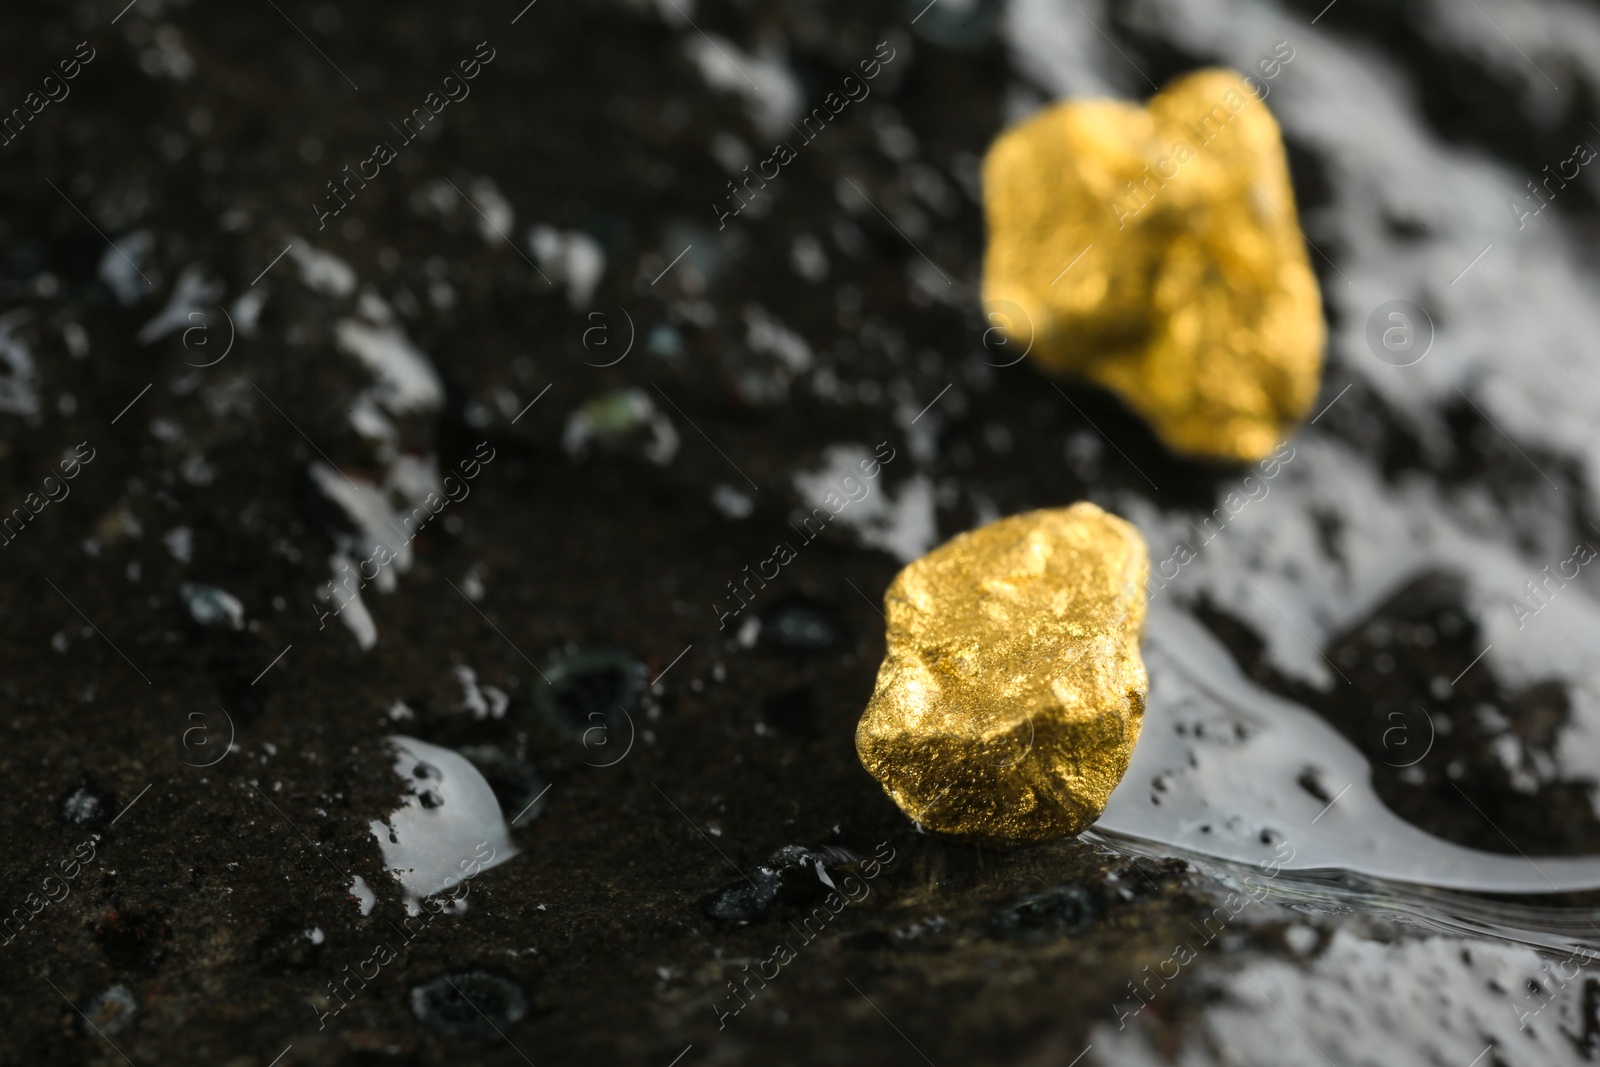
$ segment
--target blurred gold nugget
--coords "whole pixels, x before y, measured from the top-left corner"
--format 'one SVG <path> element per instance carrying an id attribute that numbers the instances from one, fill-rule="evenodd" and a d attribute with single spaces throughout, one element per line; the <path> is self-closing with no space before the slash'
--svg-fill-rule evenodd
<path id="1" fill-rule="evenodd" d="M 1307 412 L 1317 394 L 1325 332 L 1319 290 L 1300 232 L 1278 123 L 1241 75 L 1225 70 L 1203 70 L 1176 80 L 1143 106 L 1112 100 L 1074 100 L 1045 110 L 997 139 L 984 161 L 983 182 L 989 233 L 982 294 L 995 322 L 1014 317 L 1005 332 L 1047 367 L 1084 376 L 1118 393 L 1174 450 L 1240 462 L 1266 456 Z"/>
<path id="2" fill-rule="evenodd" d="M 1078 833 L 1096 821 L 1127 767 L 1140 730 L 1148 682 L 1138 647 L 1144 629 L 1147 551 L 1137 528 L 1088 502 L 1008 517 L 959 536 L 901 570 L 885 594 L 888 649 L 855 739 L 862 763 L 908 816 L 927 829 L 979 842 L 1010 843 L 1040 841 Z"/>

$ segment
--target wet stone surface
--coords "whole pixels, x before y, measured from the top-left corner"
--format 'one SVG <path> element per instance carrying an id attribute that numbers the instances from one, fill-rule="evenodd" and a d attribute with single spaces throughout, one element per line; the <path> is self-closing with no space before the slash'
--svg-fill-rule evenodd
<path id="1" fill-rule="evenodd" d="M 1547 1064 L 1592 1048 L 1585 979 L 1543 972 L 1529 942 L 1561 955 L 1592 919 L 1475 897 L 1470 926 L 1380 889 L 1294 881 L 1108 836 L 997 852 L 919 834 L 858 763 L 853 738 L 884 653 L 881 595 L 900 567 L 946 538 L 997 517 L 1089 499 L 1146 530 L 1155 574 L 1189 533 L 1255 473 L 1176 458 L 1110 394 L 1050 376 L 996 344 L 981 298 L 980 156 L 1007 122 L 1068 91 L 1141 98 L 1176 75 L 1220 61 L 1248 69 L 1282 39 L 1299 51 L 1273 83 L 1303 225 L 1329 311 L 1328 372 L 1296 457 L 1161 594 L 1202 620 L 1253 684 L 1309 708 L 1367 756 L 1382 801 L 1436 837 L 1511 856 L 1600 852 L 1587 698 L 1562 664 L 1501 660 L 1518 632 L 1552 647 L 1581 628 L 1592 568 L 1512 612 L 1475 582 L 1504 570 L 1512 592 L 1594 534 L 1585 449 L 1555 434 L 1588 426 L 1589 261 L 1599 201 L 1589 167 L 1520 231 L 1504 204 L 1598 122 L 1581 35 L 1542 3 L 1486 11 L 1561 87 L 1556 93 L 1466 6 L 1366 2 L 1250 4 L 650 2 L 427 5 L 89 0 L 16 9 L 0 28 L 0 410 L 0 921 L 0 1063 L 380 1064 L 1055 1064 L 1324 1062 L 1250 990 L 1251 981 L 1334 1062 L 1466 1063 Z M 509 859 L 450 835 L 428 859 L 449 888 L 409 907 L 374 829 L 437 786 L 395 774 L 394 735 L 464 754 L 509 823 Z M 1363 337 L 1372 308 L 1393 298 L 1443 306 L 1429 363 L 1371 357 Z M 1418 108 L 1369 128 L 1412 130 L 1373 162 L 1325 138 L 1348 101 Z M 1539 397 L 1501 407 L 1468 353 L 1502 354 Z M 1369 996 L 1407 988 L 1430 1010 L 1412 1032 Z M 1344 782 L 1313 780 L 1296 799 L 1335 803 Z M 1460 219 L 1504 226 L 1438 243 Z M 797 149 L 775 179 L 766 161 L 783 138 Z M 1448 511 L 1452 537 L 1407 533 Z M 1470 201 L 1451 181 L 1507 181 Z M 1478 567 L 1459 530 L 1500 553 Z"/>

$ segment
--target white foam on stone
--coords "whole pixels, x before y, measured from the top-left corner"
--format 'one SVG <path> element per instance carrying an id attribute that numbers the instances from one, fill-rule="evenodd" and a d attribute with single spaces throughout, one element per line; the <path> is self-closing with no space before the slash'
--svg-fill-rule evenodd
<path id="1" fill-rule="evenodd" d="M 403 455 L 392 465 L 385 482 L 379 485 L 359 476 L 345 475 L 319 461 L 310 465 L 313 482 L 326 497 L 340 507 L 355 530 L 339 532 L 335 542 L 345 556 L 362 560 L 372 558 L 380 546 L 386 546 L 393 560 L 380 568 L 372 581 L 382 593 L 392 593 L 397 587 L 396 574 L 408 571 L 414 559 L 410 541 L 432 515 L 424 501 L 440 485 L 436 456 L 421 458 Z"/>
<path id="2" fill-rule="evenodd" d="M 350 575 L 357 573 L 358 563 L 345 554 L 335 552 L 329 559 L 332 580 L 339 588 L 337 595 L 330 595 L 326 587 L 318 591 L 318 599 L 332 607 L 337 607 L 337 617 L 351 633 L 361 651 L 368 651 L 376 645 L 378 637 L 376 624 L 362 597 L 358 583 L 350 579 Z"/>
<path id="3" fill-rule="evenodd" d="M 650 437 L 641 450 L 646 458 L 661 467 L 670 464 L 680 444 L 680 438 L 669 417 L 657 408 L 649 395 L 637 387 L 627 387 L 592 399 L 570 414 L 563 429 L 562 448 L 571 458 L 585 458 L 593 442 L 618 442 L 641 429 L 649 429 Z"/>
<path id="4" fill-rule="evenodd" d="M 344 260 L 331 253 L 317 249 L 308 241 L 302 238 L 296 238 L 287 250 L 289 257 L 299 269 L 300 281 L 310 289 L 323 295 L 339 298 L 347 298 L 356 291 L 357 274 Z"/>
<path id="5" fill-rule="evenodd" d="M 1592 84 L 1600 80 L 1600 17 L 1590 5 L 1567 2 L 1525 2 L 1521 0 L 1474 0 L 1476 6 L 1455 4 L 1447 0 L 1429 0 L 1423 5 L 1429 26 L 1438 41 L 1447 42 L 1493 69 L 1498 83 L 1515 85 L 1519 104 L 1546 128 L 1567 119 L 1564 94 L 1580 76 Z"/>
<path id="6" fill-rule="evenodd" d="M 371 820 L 370 827 L 382 850 L 385 866 L 395 875 L 406 895 L 408 912 L 418 913 L 420 900 L 454 888 L 477 873 L 504 862 L 517 853 L 498 802 L 486 780 L 471 762 L 452 750 L 396 734 L 387 739 L 395 753 L 394 770 L 406 785 L 407 795 L 386 820 Z"/>
<path id="7" fill-rule="evenodd" d="M 240 630 L 244 627 L 245 607 L 237 597 L 218 587 L 194 583 L 185 582 L 180 584 L 180 593 L 193 621 L 206 626 L 223 623 L 235 630 Z"/>
<path id="8" fill-rule="evenodd" d="M 259 318 L 268 298 L 268 291 L 263 287 L 249 289 L 234 300 L 231 306 L 231 317 L 240 334 L 245 337 L 255 337 L 258 331 Z"/>
<path id="9" fill-rule="evenodd" d="M 177 526 L 162 535 L 163 543 L 172 557 L 177 561 L 185 564 L 191 561 L 193 553 L 193 533 L 191 528 L 186 526 Z"/>
<path id="10" fill-rule="evenodd" d="M 141 344 L 149 344 L 175 331 L 185 330 L 185 342 L 189 340 L 187 332 L 190 327 L 201 326 L 207 334 L 211 326 L 217 327 L 215 338 L 198 335 L 194 347 L 185 346 L 198 354 L 193 358 L 206 359 L 203 347 L 216 340 L 219 353 L 226 344 L 222 322 L 214 322 L 209 314 L 223 295 L 224 287 L 220 280 L 208 279 L 200 264 L 190 264 L 181 272 L 167 305 L 138 331 L 135 339 Z"/>
<path id="11" fill-rule="evenodd" d="M 929 552 L 938 542 L 934 485 L 923 473 L 914 474 L 893 491 L 886 486 L 881 466 L 876 479 L 863 478 L 861 463 L 877 462 L 867 447 L 856 444 L 829 445 L 823 454 L 823 466 L 815 470 L 794 473 L 793 483 L 804 508 L 814 515 L 817 509 L 829 517 L 829 526 L 835 523 L 852 531 L 860 544 L 884 551 L 905 564 Z M 836 512 L 832 505 L 845 500 Z"/>
<path id="12" fill-rule="evenodd" d="M 367 885 L 362 877 L 358 875 L 353 877 L 353 881 L 349 891 L 350 895 L 357 900 L 360 914 L 364 916 L 370 914 L 376 903 L 376 893 Z"/>
<path id="13" fill-rule="evenodd" d="M 336 339 L 341 349 L 357 358 L 376 378 L 375 399 L 394 415 L 433 413 L 443 406 L 445 395 L 443 385 L 427 356 L 412 343 L 398 324 L 373 325 L 354 319 L 342 319 L 335 326 Z"/>
<path id="14" fill-rule="evenodd" d="M 470 191 L 478 233 L 487 244 L 494 245 L 510 240 L 515 218 L 514 208 L 489 177 L 477 177 L 470 183 Z"/>
<path id="15" fill-rule="evenodd" d="M 30 348 L 14 331 L 30 319 L 32 314 L 24 308 L 0 316 L 0 362 L 9 372 L 0 376 L 0 412 L 32 418 L 39 414 L 40 408 L 38 375 Z"/>
<path id="16" fill-rule="evenodd" d="M 139 230 L 119 238 L 102 254 L 98 264 L 97 275 L 122 306 L 129 307 L 153 292 L 152 286 L 142 274 L 154 245 L 154 239 L 149 230 Z"/>
<path id="17" fill-rule="evenodd" d="M 737 521 L 748 517 L 754 510 L 754 502 L 752 498 L 733 486 L 723 483 L 714 487 L 710 497 L 715 508 L 727 518 Z"/>
<path id="18" fill-rule="evenodd" d="M 1444 493 L 1430 480 L 1412 475 L 1387 483 L 1364 458 L 1342 442 L 1313 432 L 1294 439 L 1292 457 L 1272 479 L 1246 474 L 1230 492 L 1259 497 L 1231 515 L 1225 499 L 1212 512 L 1165 511 L 1131 495 L 1120 500 L 1121 511 L 1142 528 L 1157 569 L 1181 544 L 1196 553 L 1163 588 L 1153 580 L 1152 593 L 1192 605 L 1206 599 L 1250 623 L 1265 640 L 1270 661 L 1287 673 L 1325 688 L 1344 684 L 1319 651 L 1410 578 L 1434 568 L 1468 575 L 1468 604 L 1501 680 L 1519 688 L 1552 677 L 1567 677 L 1575 683 L 1600 676 L 1600 602 L 1588 592 L 1591 567 L 1572 564 L 1576 579 L 1552 581 L 1542 609 L 1526 595 L 1527 581 L 1545 582 L 1544 565 L 1557 572 L 1581 539 L 1558 541 L 1551 522 L 1528 532 L 1544 542 L 1532 559 L 1524 557 L 1513 542 L 1514 532 L 1489 521 L 1497 507 L 1481 487 Z M 1338 530 L 1326 532 L 1322 516 L 1338 516 Z M 1324 542 L 1337 546 L 1336 560 L 1325 555 Z"/>
<path id="19" fill-rule="evenodd" d="M 745 305 L 746 343 L 752 351 L 775 356 L 786 370 L 796 375 L 809 371 L 813 363 L 813 355 L 809 344 L 797 333 L 787 328 L 758 304 Z"/>
<path id="20" fill-rule="evenodd" d="M 1091 1061 L 1109 1067 L 1327 1067 L 1329 1063 L 1401 1067 L 1488 1067 L 1576 1067 L 1594 1062 L 1581 1048 L 1592 1020 L 1585 1002 L 1585 984 L 1597 974 L 1568 961 L 1548 962 L 1529 948 L 1441 937 L 1387 943 L 1341 929 L 1334 933 L 1324 951 L 1309 962 L 1254 959 L 1233 970 L 1212 966 L 1193 975 L 1180 971 L 1174 981 L 1199 984 L 1190 994 L 1207 1003 L 1175 1049 L 1160 1031 L 1155 1011 L 1140 1012 L 1121 1027 L 1102 1022 L 1090 1032 Z"/>
<path id="21" fill-rule="evenodd" d="M 466 217 L 487 244 L 494 246 L 511 239 L 515 216 L 514 208 L 490 177 L 482 176 L 470 180 L 464 193 L 458 186 L 443 178 L 428 181 L 410 196 L 410 205 L 420 214 L 445 218 Z"/>
<path id="22" fill-rule="evenodd" d="M 398 575 L 409 570 L 414 558 L 411 542 L 446 505 L 435 454 L 420 457 L 402 453 L 388 466 L 382 484 L 354 475 L 346 475 L 320 461 L 312 462 L 309 472 L 316 487 L 343 512 L 351 527 L 335 533 L 336 552 L 329 558 L 333 591 L 326 584 L 317 591 L 318 600 L 332 608 L 342 604 L 337 616 L 351 630 L 363 650 L 372 648 L 378 639 L 376 625 L 360 594 L 361 579 L 386 595 L 398 589 Z"/>
<path id="23" fill-rule="evenodd" d="M 606 259 L 604 250 L 597 240 L 582 231 L 561 231 L 543 224 L 531 227 L 527 236 L 528 247 L 540 266 L 553 283 L 566 283 L 569 303 L 575 308 L 585 308 L 605 271 Z"/>
<path id="24" fill-rule="evenodd" d="M 362 437 L 378 446 L 381 455 L 397 455 L 400 437 L 399 429 L 384 411 L 373 388 L 357 393 L 347 412 L 350 425 Z"/>
<path id="25" fill-rule="evenodd" d="M 492 685 L 478 683 L 475 670 L 467 666 L 458 664 L 450 668 L 462 692 L 461 708 L 471 713 L 474 719 L 481 720 L 486 718 L 503 719 L 510 699 L 504 691 Z"/>
<path id="26" fill-rule="evenodd" d="M 785 326 L 758 304 L 750 303 L 742 309 L 746 327 L 745 344 L 752 353 L 770 358 L 763 360 L 748 360 L 739 370 L 738 387 L 741 397 L 753 404 L 777 403 L 786 400 L 791 382 L 798 376 L 813 369 L 814 357 L 810 346 L 801 335 Z"/>
<path id="27" fill-rule="evenodd" d="M 1005 6 L 1003 26 L 1015 66 L 1032 81 L 1059 96 L 1113 95 L 1113 87 L 1126 83 L 1129 91 L 1142 91 L 1149 86 L 1124 63 L 1109 75 L 1106 68 L 1108 52 L 1113 60 L 1118 57 L 1104 43 L 1093 27 L 1106 19 L 1105 0 L 1079 0 L 1075 11 L 1053 0 L 1015 0 Z"/>
<path id="28" fill-rule="evenodd" d="M 802 108 L 802 95 L 799 82 L 787 64 L 775 50 L 764 46 L 759 56 L 746 53 L 731 41 L 716 34 L 690 34 L 683 39 L 685 52 L 698 68 L 707 85 L 714 89 L 735 93 L 744 98 L 749 117 L 762 134 L 769 137 L 780 137 L 790 132 L 789 124 L 798 117 Z"/>

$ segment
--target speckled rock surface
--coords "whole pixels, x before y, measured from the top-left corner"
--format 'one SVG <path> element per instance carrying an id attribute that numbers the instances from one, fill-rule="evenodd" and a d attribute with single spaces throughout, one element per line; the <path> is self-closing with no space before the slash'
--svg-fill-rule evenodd
<path id="1" fill-rule="evenodd" d="M 1520 229 L 1504 201 L 1591 135 L 1583 13 L 1481 3 L 1539 70 L 1484 26 L 1431 3 L 1283 4 L 810 4 L 207 4 L 93 1 L 15 11 L 0 30 L 7 143 L 0 181 L 0 548 L 0 769 L 9 790 L 0 832 L 0 1060 L 7 1063 L 444 1064 L 1066 1064 L 1225 1056 L 1216 1036 L 1320 1063 L 1249 989 L 1247 978 L 1315 1042 L 1321 982 L 1461 963 L 1457 946 L 1420 950 L 1374 906 L 1283 897 L 1242 908 L 1235 876 L 1145 848 L 1076 840 L 1005 854 L 921 838 L 856 761 L 852 734 L 884 651 L 876 602 L 901 565 L 943 539 L 999 516 L 1091 498 L 1145 529 L 1154 577 L 1223 639 L 1254 682 L 1312 707 L 1370 754 L 1385 802 L 1437 836 L 1508 853 L 1600 851 L 1585 697 L 1559 666 L 1515 671 L 1516 619 L 1474 583 L 1500 570 L 1434 575 L 1449 538 L 1401 559 L 1418 505 L 1493 544 L 1513 590 L 1591 536 L 1581 368 L 1596 196 L 1588 167 Z M 1246 67 L 1284 38 L 1299 52 L 1272 85 L 1333 346 L 1317 410 L 1278 479 L 1178 460 L 1108 393 L 1062 386 L 986 345 L 978 159 L 1005 124 L 1068 90 L 1134 97 L 1201 65 Z M 475 753 L 506 811 L 518 855 L 468 877 L 464 905 L 409 916 L 372 830 L 410 793 L 382 739 L 398 734 Z M 1439 343 L 1423 363 L 1367 350 L 1367 318 L 1391 298 L 1433 306 Z M 1583 579 L 1527 605 L 1526 636 L 1554 650 L 1592 598 Z M 706 899 L 776 863 L 789 856 L 767 907 L 707 914 Z M 1422 703 L 1437 737 L 1420 763 L 1392 756 L 1389 715 Z M 1545 1049 L 1584 1031 L 1581 984 L 1551 981 Z M 1308 111 L 1307 99 L 1360 108 L 1383 167 L 1330 138 L 1340 114 Z M 1532 952 L 1479 955 L 1472 988 L 1533 980 Z M 1438 1013 L 1430 1024 L 1518 1064 L 1527 1048 Z M 1221 509 L 1230 529 L 1182 565 L 1170 542 Z M 1414 1049 L 1373 1022 L 1340 1038 L 1385 1050 Z M 875 478 L 827 491 L 862 456 L 881 465 Z M 501 1024 L 487 1038 L 457 995 Z"/>

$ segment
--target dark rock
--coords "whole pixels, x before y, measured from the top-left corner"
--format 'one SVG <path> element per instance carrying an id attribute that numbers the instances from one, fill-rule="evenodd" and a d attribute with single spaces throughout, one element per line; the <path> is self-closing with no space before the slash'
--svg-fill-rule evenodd
<path id="1" fill-rule="evenodd" d="M 733 882 L 706 897 L 702 904 L 702 910 L 710 917 L 720 921 L 746 923 L 764 918 L 776 901 L 783 882 L 781 873 L 762 865 L 751 871 L 748 879 Z"/>
<path id="2" fill-rule="evenodd" d="M 766 862 L 750 871 L 748 877 L 732 882 L 703 899 L 701 905 L 704 914 L 719 921 L 747 923 L 765 919 L 776 905 L 803 907 L 818 902 L 834 891 L 838 881 L 849 874 L 858 857 L 846 849 L 829 846 L 814 849 L 788 844 L 775 850 Z"/>
<path id="3" fill-rule="evenodd" d="M 996 909 L 990 917 L 990 929 L 995 937 L 1026 942 L 1052 941 L 1084 931 L 1093 925 L 1101 911 L 1096 895 L 1081 885 L 1068 884 L 1020 897 Z"/>

